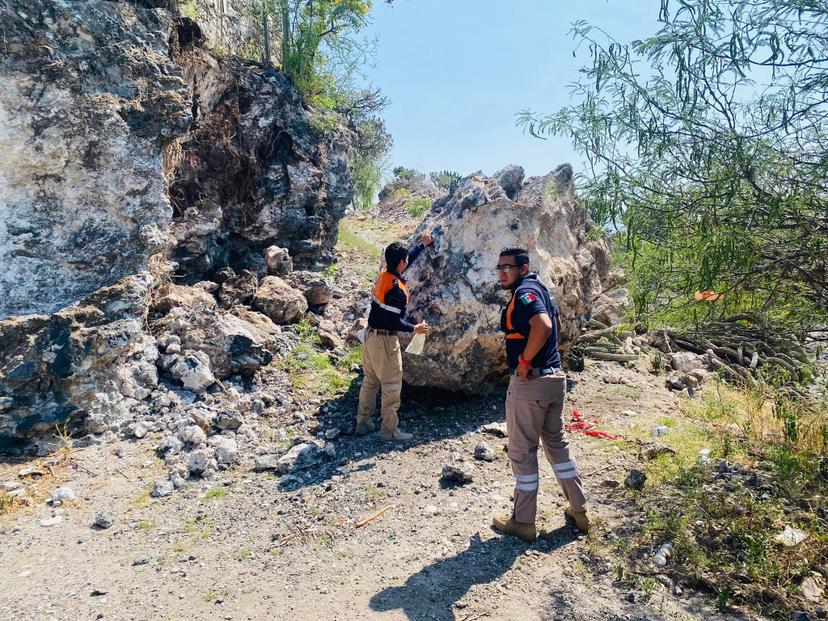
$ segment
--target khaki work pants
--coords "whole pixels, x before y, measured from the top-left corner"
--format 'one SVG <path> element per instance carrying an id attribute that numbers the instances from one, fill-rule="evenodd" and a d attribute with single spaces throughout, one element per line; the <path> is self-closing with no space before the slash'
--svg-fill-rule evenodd
<path id="1" fill-rule="evenodd" d="M 570 454 L 569 445 L 564 436 L 563 405 L 565 393 L 566 379 L 564 372 L 522 382 L 515 375 L 510 380 L 506 402 L 506 416 L 508 439 L 508 452 L 516 482 L 514 493 L 513 519 L 522 523 L 534 523 L 536 518 L 538 486 L 539 482 L 537 450 L 541 439 L 546 457 L 552 466 L 557 480 L 572 509 L 576 511 L 586 511 L 586 502 L 577 466 Z"/>
<path id="2" fill-rule="evenodd" d="M 363 361 L 364 379 L 360 391 L 357 418 L 357 424 L 369 421 L 374 413 L 377 393 L 381 388 L 381 434 L 388 437 L 398 429 L 398 413 L 403 375 L 401 349 L 397 335 L 380 335 L 368 328 L 365 336 Z"/>

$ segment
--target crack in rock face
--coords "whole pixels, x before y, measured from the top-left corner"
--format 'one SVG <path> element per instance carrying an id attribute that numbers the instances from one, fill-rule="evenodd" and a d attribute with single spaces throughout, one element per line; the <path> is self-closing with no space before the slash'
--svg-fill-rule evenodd
<path id="1" fill-rule="evenodd" d="M 436 201 L 417 233 L 416 238 L 428 229 L 434 232 L 435 243 L 406 272 L 410 294 L 409 311 L 417 321 L 426 320 L 435 330 L 427 338 L 424 356 L 405 355 L 404 378 L 409 384 L 434 387 L 461 392 L 489 390 L 505 370 L 504 338 L 500 328 L 501 311 L 510 298 L 508 292 L 501 290 L 494 269 L 503 248 L 517 246 L 528 249 L 531 267 L 549 289 L 561 312 L 562 327 L 560 342 L 563 351 L 573 342 L 609 274 L 609 251 L 603 239 L 589 239 L 588 233 L 594 226 L 575 196 L 570 165 L 564 165 L 544 177 L 524 178 L 523 168 L 510 165 L 489 178 L 479 173 L 465 178 L 447 198 Z"/>

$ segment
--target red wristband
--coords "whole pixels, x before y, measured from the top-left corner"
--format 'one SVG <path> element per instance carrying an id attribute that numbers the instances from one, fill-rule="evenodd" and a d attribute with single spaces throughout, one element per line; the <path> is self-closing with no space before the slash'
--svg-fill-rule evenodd
<path id="1" fill-rule="evenodd" d="M 521 355 L 519 357 L 519 365 L 532 367 L 530 366 L 532 366 L 531 361 L 530 361 L 526 359 Z"/>

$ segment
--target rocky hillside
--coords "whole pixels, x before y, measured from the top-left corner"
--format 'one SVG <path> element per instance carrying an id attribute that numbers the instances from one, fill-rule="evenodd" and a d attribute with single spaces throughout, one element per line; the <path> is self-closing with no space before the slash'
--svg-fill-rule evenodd
<path id="1" fill-rule="evenodd" d="M 437 186 L 423 175 L 415 174 L 409 178 L 395 179 L 385 185 L 378 195 L 378 202 L 375 210 L 377 217 L 388 222 L 397 222 L 420 218 L 426 212 L 430 209 L 434 202 L 446 196 L 447 192 Z"/>
<path id="2" fill-rule="evenodd" d="M 299 267 L 315 267 L 330 261 L 339 219 L 353 196 L 347 163 L 351 133 L 342 128 L 324 131 L 288 80 L 277 71 L 247 62 L 220 58 L 205 47 L 206 37 L 196 21 L 178 16 L 162 2 L 113 2 L 102 0 L 71 4 L 37 0 L 10 2 L 5 23 L 5 53 L 0 71 L 0 99 L 5 116 L 0 144 L 0 257 L 5 268 L 0 278 L 0 447 L 24 446 L 31 435 L 68 423 L 72 428 L 99 431 L 145 407 L 158 384 L 156 339 L 148 323 L 159 297 L 167 301 L 163 313 L 197 298 L 172 294 L 168 283 L 194 283 L 210 278 L 223 308 L 253 298 L 246 289 L 268 274 L 265 249 L 277 245 Z M 254 340 L 246 333 L 233 341 L 231 356 L 247 356 L 244 368 L 269 361 L 267 354 L 249 354 Z"/>
<path id="3" fill-rule="evenodd" d="M 71 7 L 46 0 L 16 4 L 6 28 L 8 51 L 0 77 L 0 95 L 10 113 L 0 145 L 6 227 L 0 240 L 0 251 L 7 267 L 0 279 L 0 450 L 47 452 L 63 444 L 53 436 L 117 433 L 140 439 L 152 429 L 168 434 L 158 446 L 171 481 L 180 487 L 188 477 L 208 476 L 238 462 L 238 452 L 259 453 L 258 417 L 289 414 L 301 370 L 323 359 L 344 366 L 359 353 L 344 346 L 364 320 L 367 293 L 381 248 L 372 249 L 358 273 L 371 273 L 366 282 L 333 277 L 340 266 L 332 265 L 340 219 L 353 198 L 348 165 L 352 133 L 320 120 L 278 70 L 216 53 L 198 20 L 177 14 L 158 3 L 92 1 Z M 606 245 L 588 236 L 590 223 L 575 197 L 568 166 L 545 178 L 524 180 L 522 169 L 512 165 L 491 178 L 472 174 L 447 195 L 422 177 L 385 188 L 381 199 L 404 212 L 409 233 L 425 214 L 424 228 L 435 228 L 437 241 L 411 273 L 415 294 L 411 309 L 440 328 L 428 344 L 428 356 L 407 363 L 409 383 L 458 390 L 476 389 L 495 378 L 504 363 L 495 319 L 501 301 L 490 269 L 501 246 L 527 244 L 542 277 L 554 287 L 566 319 L 564 336 L 569 342 L 601 293 L 608 266 Z"/>

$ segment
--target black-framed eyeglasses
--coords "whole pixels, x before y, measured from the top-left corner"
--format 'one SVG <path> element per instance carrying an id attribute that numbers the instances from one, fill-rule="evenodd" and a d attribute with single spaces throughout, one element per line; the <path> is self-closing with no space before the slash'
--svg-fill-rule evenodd
<path id="1" fill-rule="evenodd" d="M 510 270 L 518 268 L 519 266 L 512 264 L 497 264 L 494 270 L 497 273 L 502 272 L 508 274 Z"/>

